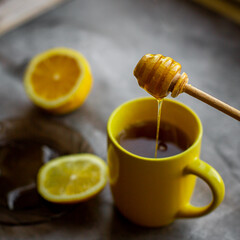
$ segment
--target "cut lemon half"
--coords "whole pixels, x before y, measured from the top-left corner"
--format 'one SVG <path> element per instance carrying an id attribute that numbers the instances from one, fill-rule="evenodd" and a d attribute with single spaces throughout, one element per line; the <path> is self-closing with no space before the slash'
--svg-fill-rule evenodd
<path id="1" fill-rule="evenodd" d="M 38 173 L 37 180 L 37 186 L 39 194 L 45 199 L 51 202 L 60 203 L 74 203 L 84 201 L 94 196 L 98 193 L 103 189 L 107 182 L 107 166 L 105 162 L 100 158 L 95 155 L 91 154 L 72 154 L 74 155 L 63 156 L 52 160 L 47 163 L 41 167 Z"/>
<path id="2" fill-rule="evenodd" d="M 92 76 L 89 64 L 85 57 L 80 53 L 72 49 L 66 48 L 54 48 L 39 54 L 32 59 L 27 67 L 24 77 L 24 84 L 25 90 L 31 100 L 38 106 L 53 113 L 62 114 L 70 112 L 81 106 L 86 99 L 92 87 Z"/>

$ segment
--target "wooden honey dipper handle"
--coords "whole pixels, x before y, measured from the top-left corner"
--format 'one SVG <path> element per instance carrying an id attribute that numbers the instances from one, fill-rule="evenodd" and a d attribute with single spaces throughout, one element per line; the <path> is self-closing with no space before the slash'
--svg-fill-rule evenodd
<path id="1" fill-rule="evenodd" d="M 172 91 L 171 97 L 177 97 L 180 93 L 184 92 L 204 102 L 228 115 L 240 121 L 240 111 L 204 92 L 188 84 L 188 77 L 186 73 L 181 73 L 181 65 L 173 60 L 172 58 L 164 56 L 160 54 L 145 54 L 140 60 L 136 66 L 134 70 L 134 74 L 138 81 L 139 85 L 156 98 L 161 99 L 167 96 Z"/>
<path id="2" fill-rule="evenodd" d="M 186 85 L 184 88 L 184 92 L 202 101 L 224 113 L 239 121 L 240 121 L 240 111 L 212 96 L 192 86 L 188 84 L 186 84 Z"/>

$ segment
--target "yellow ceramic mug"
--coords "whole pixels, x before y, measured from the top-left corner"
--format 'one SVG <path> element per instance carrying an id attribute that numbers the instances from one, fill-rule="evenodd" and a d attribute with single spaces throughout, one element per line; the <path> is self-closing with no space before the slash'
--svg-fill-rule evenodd
<path id="1" fill-rule="evenodd" d="M 136 155 L 129 152 L 119 145 L 116 138 L 121 131 L 130 125 L 137 122 L 153 120 L 157 120 L 157 103 L 155 99 L 151 98 L 141 98 L 127 102 L 117 108 L 111 115 L 109 119 L 107 128 L 108 134 L 108 159 L 111 189 L 115 204 L 122 214 L 130 220 L 138 224 L 145 226 L 161 226 L 166 225 L 172 222 L 177 218 L 184 218 L 199 217 L 209 213 L 215 209 L 222 201 L 224 197 L 224 183 L 217 171 L 206 163 L 199 159 L 202 135 L 202 125 L 197 115 L 189 108 L 183 104 L 166 98 L 163 102 L 161 120 L 166 121 L 176 126 L 186 133 L 192 144 L 188 149 L 179 154 L 165 158 L 147 158 Z M 194 189 L 196 176 L 201 178 L 208 184 L 212 191 L 213 199 L 209 205 L 202 207 L 197 207 L 190 204 L 190 200 Z"/>

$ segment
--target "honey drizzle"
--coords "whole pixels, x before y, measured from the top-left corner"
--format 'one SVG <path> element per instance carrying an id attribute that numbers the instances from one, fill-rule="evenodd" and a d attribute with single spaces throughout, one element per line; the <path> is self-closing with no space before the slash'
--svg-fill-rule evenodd
<path id="1" fill-rule="evenodd" d="M 155 156 L 153 157 L 157 158 L 158 145 L 159 137 L 160 124 L 161 114 L 162 105 L 163 99 L 157 99 L 158 106 L 157 119 L 157 124 L 156 137 L 155 152 Z"/>

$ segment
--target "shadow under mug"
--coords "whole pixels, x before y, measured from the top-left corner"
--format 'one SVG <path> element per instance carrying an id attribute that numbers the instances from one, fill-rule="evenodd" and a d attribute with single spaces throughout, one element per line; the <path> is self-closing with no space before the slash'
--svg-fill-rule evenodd
<path id="1" fill-rule="evenodd" d="M 167 122 L 179 128 L 186 133 L 192 144 L 189 148 L 179 154 L 164 158 L 148 158 L 139 156 L 131 153 L 121 147 L 116 139 L 119 133 L 127 127 L 135 123 L 145 121 L 157 120 L 157 103 L 155 99 L 151 97 L 130 100 L 114 110 L 109 119 L 107 127 L 108 137 L 108 160 L 111 189 L 115 204 L 119 210 L 126 218 L 139 225 L 152 227 L 163 226 L 169 224 L 178 218 L 186 218 L 199 217 L 207 214 L 214 210 L 223 200 L 225 190 L 223 181 L 221 177 L 215 169 L 203 161 L 199 159 L 200 153 L 202 134 L 202 125 L 197 115 L 187 106 L 174 100 L 164 99 L 162 107 L 161 121 Z M 213 198 L 209 205 L 202 207 L 197 207 L 190 204 L 190 200 L 195 186 L 196 177 L 199 177 L 207 183 L 212 192 Z"/>

